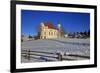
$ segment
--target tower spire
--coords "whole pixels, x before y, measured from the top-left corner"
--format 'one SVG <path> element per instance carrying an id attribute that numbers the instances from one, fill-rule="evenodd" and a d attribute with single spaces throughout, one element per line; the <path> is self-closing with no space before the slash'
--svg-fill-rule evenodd
<path id="1" fill-rule="evenodd" d="M 58 38 L 62 37 L 61 36 L 61 24 L 59 20 L 58 22 Z"/>
<path id="2" fill-rule="evenodd" d="M 62 28 L 61 27 L 61 24 L 59 20 L 58 22 L 58 29 Z"/>

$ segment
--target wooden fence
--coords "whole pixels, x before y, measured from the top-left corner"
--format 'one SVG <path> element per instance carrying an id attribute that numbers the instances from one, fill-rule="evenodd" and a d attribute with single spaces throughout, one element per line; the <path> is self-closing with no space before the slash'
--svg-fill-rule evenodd
<path id="1" fill-rule="evenodd" d="M 53 61 L 48 58 L 52 58 L 58 60 L 56 61 L 69 60 L 77 60 L 75 58 L 73 59 L 74 58 L 69 58 L 65 57 L 65 55 L 59 52 L 57 53 L 46 52 L 38 51 L 24 50 L 22 50 L 21 55 L 27 59 L 30 60 L 32 58 L 34 58 L 34 56 L 39 56 L 39 59 L 46 61 Z M 89 59 L 90 57 L 89 56 L 75 55 L 71 54 L 67 54 L 67 56 L 71 56 L 76 57 L 85 58 Z"/>

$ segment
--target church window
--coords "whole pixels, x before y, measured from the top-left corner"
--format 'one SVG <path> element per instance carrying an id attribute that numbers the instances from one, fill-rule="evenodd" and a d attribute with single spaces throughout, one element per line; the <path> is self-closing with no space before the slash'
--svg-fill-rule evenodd
<path id="1" fill-rule="evenodd" d="M 50 31 L 49 34 L 50 36 Z"/>
<path id="2" fill-rule="evenodd" d="M 46 35 L 46 32 L 44 32 L 44 35 Z"/>

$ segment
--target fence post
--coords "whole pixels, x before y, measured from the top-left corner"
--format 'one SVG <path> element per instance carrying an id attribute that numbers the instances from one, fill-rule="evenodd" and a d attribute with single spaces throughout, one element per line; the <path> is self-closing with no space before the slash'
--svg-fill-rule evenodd
<path id="1" fill-rule="evenodd" d="M 25 53 L 25 57 L 27 60 L 28 56 L 28 51 L 26 49 Z"/>
<path id="2" fill-rule="evenodd" d="M 61 53 L 57 53 L 58 57 L 58 61 L 62 61 L 62 54 Z"/>
<path id="3" fill-rule="evenodd" d="M 28 50 L 27 57 L 29 61 L 30 59 L 30 50 Z"/>

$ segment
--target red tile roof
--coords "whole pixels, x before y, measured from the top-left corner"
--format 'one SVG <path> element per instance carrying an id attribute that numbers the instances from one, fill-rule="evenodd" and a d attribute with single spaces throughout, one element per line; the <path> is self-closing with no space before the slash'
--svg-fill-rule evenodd
<path id="1" fill-rule="evenodd" d="M 47 22 L 43 24 L 49 28 L 54 29 L 56 29 L 52 23 L 48 22 Z"/>

